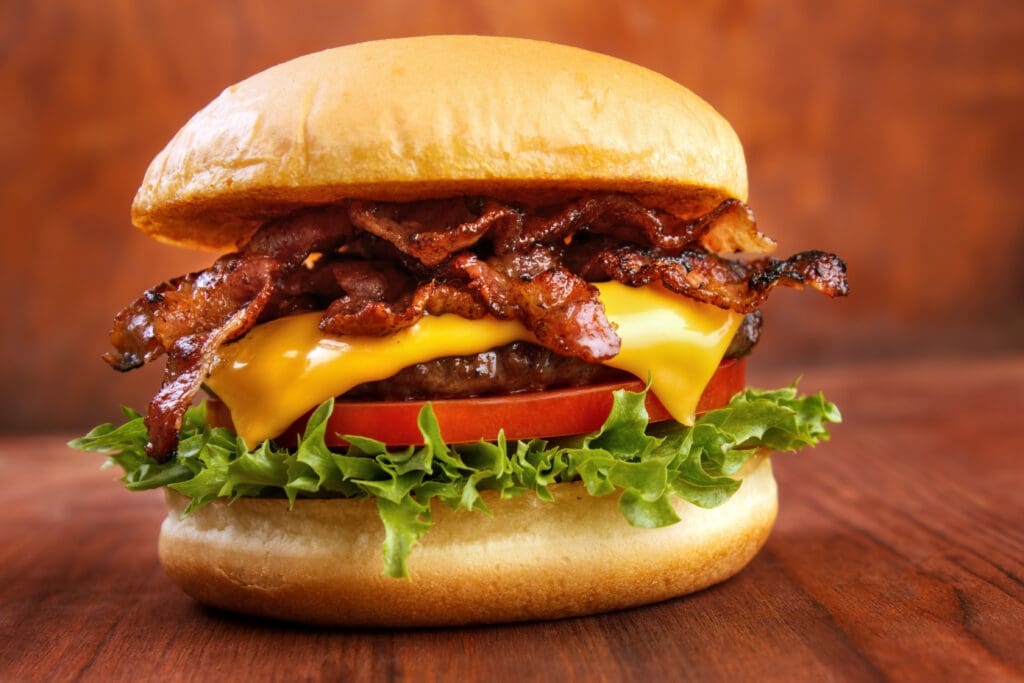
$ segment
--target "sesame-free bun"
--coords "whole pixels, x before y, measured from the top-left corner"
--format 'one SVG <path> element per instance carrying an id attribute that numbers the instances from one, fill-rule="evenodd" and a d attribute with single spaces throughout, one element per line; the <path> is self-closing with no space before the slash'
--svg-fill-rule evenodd
<path id="1" fill-rule="evenodd" d="M 431 511 L 436 524 L 413 549 L 409 562 L 411 580 L 381 577 L 384 531 L 373 500 L 300 500 L 290 512 L 286 500 L 242 498 L 232 503 L 217 500 L 182 518 L 188 499 L 168 490 L 169 513 L 161 529 L 159 557 L 167 573 L 185 592 L 202 603 L 243 613 L 319 624 L 361 626 L 418 626 L 548 619 L 603 612 L 660 601 L 696 591 L 731 577 L 750 561 L 767 538 L 777 511 L 776 485 L 766 456 L 745 476 L 738 492 L 724 505 L 706 510 L 678 500 L 675 506 L 682 522 L 658 529 L 631 528 L 618 509 L 616 496 L 591 497 L 579 482 L 554 485 L 555 503 L 540 502 L 531 494 L 507 500 L 484 494 L 493 516 L 477 512 L 454 512 L 438 504 Z"/>
<path id="2" fill-rule="evenodd" d="M 132 206 L 133 223 L 160 241 L 226 251 L 242 244 L 263 221 L 303 206 L 356 198 L 398 201 L 469 194 L 515 197 L 530 193 L 608 190 L 698 198 L 703 206 L 726 196 L 746 200 L 747 180 L 742 148 L 732 128 L 714 109 L 683 86 L 640 66 L 580 49 L 531 40 L 472 36 L 429 36 L 355 44 L 308 55 L 280 64 L 228 88 L 189 121 L 151 163 Z"/>

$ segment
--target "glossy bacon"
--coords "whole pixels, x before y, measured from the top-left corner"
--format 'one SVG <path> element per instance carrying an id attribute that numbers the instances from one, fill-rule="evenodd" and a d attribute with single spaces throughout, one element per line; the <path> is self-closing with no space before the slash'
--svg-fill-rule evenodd
<path id="1" fill-rule="evenodd" d="M 393 204 L 358 201 L 350 202 L 349 216 L 353 224 L 360 229 L 390 242 L 400 251 L 417 259 L 427 266 L 436 266 L 453 254 L 472 246 L 491 231 L 516 232 L 522 220 L 521 214 L 513 208 L 491 199 L 474 200 L 458 199 L 424 201 L 405 204 Z"/>
<path id="2" fill-rule="evenodd" d="M 707 252 L 686 251 L 677 256 L 663 256 L 637 246 L 623 246 L 597 252 L 584 267 L 583 273 L 589 280 L 610 278 L 631 286 L 644 286 L 657 282 L 669 290 L 720 307 L 744 313 L 752 312 L 766 299 L 771 289 L 778 285 L 800 289 L 807 285 L 829 296 L 845 296 L 848 291 L 845 263 L 833 254 L 817 251 L 802 252 L 784 260 L 763 259 L 747 262 L 731 261 Z"/>
<path id="3" fill-rule="evenodd" d="M 589 362 L 595 362 L 612 357 L 618 352 L 619 342 L 599 300 L 596 288 L 557 264 L 557 256 L 551 250 L 536 248 L 525 254 L 492 258 L 485 262 L 469 252 L 460 253 L 443 269 L 444 279 L 433 279 L 398 297 L 358 296 L 344 295 L 329 305 L 319 327 L 329 334 L 383 336 L 415 324 L 424 314 L 437 315 L 453 313 L 469 319 L 477 319 L 489 314 L 497 318 L 518 320 L 534 333 L 543 345 L 557 352 Z"/>
<path id="4" fill-rule="evenodd" d="M 459 198 L 397 204 L 357 201 L 349 203 L 349 218 L 355 227 L 389 242 L 402 252 L 431 267 L 439 265 L 458 252 L 472 247 L 486 237 L 493 243 L 493 252 L 498 255 L 521 252 L 537 245 L 557 244 L 582 232 L 612 236 L 620 241 L 647 244 L 667 252 L 679 251 L 696 243 L 718 253 L 770 253 L 775 243 L 757 231 L 753 216 L 746 204 L 734 199 L 724 200 L 711 211 L 695 217 L 678 217 L 667 211 L 648 207 L 635 197 L 623 194 L 609 193 L 586 196 L 557 206 L 518 207 L 491 199 Z"/>
<path id="5" fill-rule="evenodd" d="M 174 449 L 183 415 L 208 374 L 215 352 L 220 345 L 241 336 L 256 324 L 267 305 L 281 290 L 281 278 L 298 268 L 311 253 L 335 249 L 351 232 L 345 215 L 336 208 L 298 212 L 285 219 L 270 223 L 257 233 L 241 252 L 219 258 L 210 269 L 181 277 L 153 288 L 118 314 L 110 337 L 116 351 L 103 356 L 117 370 L 129 370 L 166 353 L 168 357 L 161 389 L 150 403 L 147 423 L 150 439 L 147 450 L 155 459 L 164 460 Z"/>
<path id="6" fill-rule="evenodd" d="M 563 267 L 546 269 L 538 273 L 522 272 L 503 272 L 471 254 L 462 254 L 453 261 L 452 268 L 468 277 L 468 286 L 478 299 L 485 303 L 489 312 L 498 319 L 517 319 L 531 330 L 541 344 L 561 354 L 576 357 L 588 362 L 600 362 L 618 354 L 620 342 L 605 314 L 597 289 Z"/>
<path id="7" fill-rule="evenodd" d="M 279 267 L 275 260 L 262 257 L 241 258 L 236 255 L 220 258 L 210 269 L 183 276 L 156 286 L 117 314 L 110 337 L 116 352 L 104 354 L 104 359 L 114 368 L 123 371 L 133 369 L 169 351 L 178 339 L 193 334 L 207 332 L 222 325 L 261 290 L 276 273 Z"/>
<path id="8" fill-rule="evenodd" d="M 335 300 L 326 310 L 319 326 L 324 332 L 337 336 L 352 335 L 385 336 L 415 324 L 424 314 L 437 315 L 451 313 L 470 319 L 478 319 L 487 314 L 487 309 L 466 290 L 456 285 L 432 280 L 419 286 L 396 299 L 387 300 L 346 295 Z"/>
<path id="9" fill-rule="evenodd" d="M 252 327 L 273 291 L 269 276 L 255 295 L 220 322 L 210 329 L 182 336 L 175 340 L 167 351 L 168 358 L 161 389 L 151 401 L 146 421 L 149 434 L 148 453 L 160 462 L 172 455 L 177 445 L 177 437 L 184 413 L 210 372 L 216 350 L 223 344 L 243 334 Z"/>
<path id="10" fill-rule="evenodd" d="M 716 251 L 729 252 L 768 253 L 774 249 L 774 243 L 757 231 L 753 215 L 745 204 L 733 199 L 725 200 L 709 212 L 699 216 L 681 218 L 666 211 L 647 207 L 634 197 L 620 194 L 603 194 L 586 197 L 569 204 L 553 215 L 544 217 L 535 215 L 527 219 L 521 232 L 502 234 L 495 242 L 495 251 L 499 254 L 527 249 L 536 244 L 549 244 L 569 238 L 581 232 L 610 236 L 620 242 L 646 244 L 667 252 L 673 252 L 698 243 Z"/>

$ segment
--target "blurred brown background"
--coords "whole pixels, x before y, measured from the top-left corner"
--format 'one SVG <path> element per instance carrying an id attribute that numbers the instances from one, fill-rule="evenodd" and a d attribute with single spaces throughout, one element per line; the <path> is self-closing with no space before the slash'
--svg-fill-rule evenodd
<path id="1" fill-rule="evenodd" d="M 751 177 L 751 203 L 764 230 L 778 239 L 782 254 L 814 247 L 836 251 L 848 261 L 854 296 L 839 302 L 808 293 L 777 292 L 767 307 L 767 334 L 755 357 L 757 365 L 782 364 L 813 373 L 813 364 L 1020 351 L 1024 344 L 1024 4 L 1016 0 L 956 3 L 843 1 L 776 3 L 768 0 L 675 2 L 379 0 L 371 3 L 35 2 L 0 2 L 0 294 L 3 298 L 0 432 L 75 430 L 115 417 L 118 403 L 143 407 L 159 382 L 158 367 L 119 377 L 99 360 L 113 313 L 151 284 L 207 264 L 212 257 L 153 244 L 129 227 L 128 206 L 149 160 L 196 109 L 237 80 L 280 61 L 326 47 L 377 38 L 430 33 L 478 33 L 526 36 L 568 43 L 626 58 L 664 73 L 698 91 L 729 118 L 745 143 Z"/>

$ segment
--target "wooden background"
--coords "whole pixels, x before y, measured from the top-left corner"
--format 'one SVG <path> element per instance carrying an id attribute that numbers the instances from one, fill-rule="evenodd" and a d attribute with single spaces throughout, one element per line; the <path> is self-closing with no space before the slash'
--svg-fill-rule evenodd
<path id="1" fill-rule="evenodd" d="M 269 3 L 6 1 L 0 3 L 0 291 L 4 312 L 0 340 L 0 433 L 79 429 L 114 416 L 119 402 L 142 407 L 160 379 L 156 368 L 118 377 L 99 360 L 113 313 L 150 284 L 205 265 L 210 257 L 152 244 L 129 227 L 128 206 L 147 163 L 186 119 L 225 86 L 277 62 L 314 50 L 373 38 L 447 32 L 519 35 L 569 43 L 626 58 L 665 73 L 702 94 L 730 120 L 747 146 L 752 204 L 761 226 L 789 252 L 815 247 L 836 251 L 848 260 L 854 296 L 836 303 L 811 294 L 778 292 L 768 306 L 767 336 L 755 357 L 761 365 L 812 367 L 814 363 L 978 354 L 1024 348 L 1024 7 L 1017 0 L 951 3 L 859 1 L 777 3 L 764 0 L 674 2 L 378 0 L 374 2 Z"/>

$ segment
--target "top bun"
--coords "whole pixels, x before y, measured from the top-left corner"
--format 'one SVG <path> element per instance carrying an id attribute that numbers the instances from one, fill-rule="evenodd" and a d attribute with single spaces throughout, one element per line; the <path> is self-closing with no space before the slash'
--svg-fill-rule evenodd
<path id="1" fill-rule="evenodd" d="M 307 55 L 271 68 L 229 88 L 195 115 L 152 162 L 131 207 L 134 224 L 160 241 L 218 250 L 237 248 L 264 221 L 302 206 L 355 198 L 400 201 L 465 194 L 487 194 L 502 197 L 554 191 L 616 190 L 639 193 L 747 199 L 747 177 L 741 144 L 729 124 L 712 107 L 678 83 L 640 66 L 577 48 L 523 39 L 470 36 L 430 36 L 362 43 Z"/>

